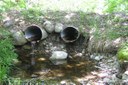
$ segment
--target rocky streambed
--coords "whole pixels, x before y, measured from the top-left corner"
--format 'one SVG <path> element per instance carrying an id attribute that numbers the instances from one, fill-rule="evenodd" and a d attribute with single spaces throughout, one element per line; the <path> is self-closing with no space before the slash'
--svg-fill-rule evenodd
<path id="1" fill-rule="evenodd" d="M 20 11 L 13 10 L 3 15 L 5 18 L 2 23 L 2 25 L 8 29 L 13 35 L 14 40 L 16 48 L 16 52 L 18 53 L 19 57 L 19 61 L 16 66 L 18 67 L 14 68 L 10 74 L 13 77 L 19 77 L 24 80 L 25 79 L 37 79 L 44 80 L 46 85 L 50 83 L 55 83 L 55 85 L 127 85 L 128 81 L 128 75 L 127 64 L 125 65 L 126 67 L 120 70 L 120 66 L 117 57 L 116 53 L 117 51 L 123 43 L 128 42 L 128 36 L 127 38 L 128 29 L 124 28 L 128 25 L 127 21 L 128 17 L 125 14 L 119 13 L 108 15 L 101 15 L 92 13 L 90 14 L 84 14 L 80 15 L 80 13 L 72 12 L 71 13 L 67 12 L 49 12 L 45 14 L 47 16 L 40 16 L 39 18 L 39 22 L 35 22 L 27 20 L 22 16 Z M 24 33 L 27 27 L 32 25 L 35 25 L 46 31 L 47 35 L 47 36 L 42 39 L 37 40 L 33 51 L 31 46 L 31 42 L 25 39 L 24 37 Z M 61 37 L 60 33 L 62 29 L 68 26 L 72 26 L 78 28 L 79 28 L 79 32 L 80 34 L 79 38 L 72 42 L 73 43 L 68 43 L 64 41 Z M 122 32 L 123 29 L 125 29 L 126 36 L 120 36 L 114 39 L 109 39 L 107 38 L 109 34 L 109 29 L 113 30 L 117 26 L 122 27 L 122 29 L 118 29 L 119 32 Z M 61 51 L 62 57 L 66 56 L 64 60 L 50 60 L 50 57 L 54 55 L 53 54 L 57 56 L 56 52 L 60 51 L 59 52 Z M 34 52 L 35 65 L 31 65 L 31 59 L 33 55 L 32 52 Z M 122 21 L 115 21 L 110 18 L 114 17 L 122 19 Z M 94 25 L 90 25 L 94 22 L 90 20 L 95 20 L 95 25 L 97 25 L 98 29 L 98 31 Z M 62 54 L 65 52 L 68 54 Z M 12 72 L 15 71 L 15 74 Z M 113 28 L 108 28 L 111 27 Z"/>

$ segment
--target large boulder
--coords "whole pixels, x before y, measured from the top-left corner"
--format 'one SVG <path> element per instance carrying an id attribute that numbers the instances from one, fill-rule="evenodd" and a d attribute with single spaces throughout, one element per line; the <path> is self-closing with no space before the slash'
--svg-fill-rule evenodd
<path id="1" fill-rule="evenodd" d="M 27 41 L 25 37 L 23 32 L 22 31 L 18 31 L 12 34 L 13 40 L 14 45 L 24 45 Z"/>
<path id="2" fill-rule="evenodd" d="M 51 55 L 50 60 L 63 60 L 67 58 L 68 54 L 66 52 L 62 51 L 55 51 L 52 53 L 52 57 Z"/>

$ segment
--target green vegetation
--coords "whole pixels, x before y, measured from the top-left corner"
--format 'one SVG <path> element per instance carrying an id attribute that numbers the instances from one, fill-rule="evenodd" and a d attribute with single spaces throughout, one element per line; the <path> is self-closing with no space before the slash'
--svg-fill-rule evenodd
<path id="1" fill-rule="evenodd" d="M 3 18 L 1 14 L 7 12 L 12 9 L 20 11 L 21 15 L 23 16 L 26 21 L 34 22 L 38 22 L 40 18 L 40 16 L 45 15 L 47 18 L 47 12 L 51 11 L 57 13 L 58 11 L 63 13 L 64 12 L 78 12 L 80 15 L 80 24 L 83 23 L 87 23 L 83 25 L 81 25 L 81 29 L 82 27 L 83 29 L 84 25 L 88 25 L 88 27 L 95 30 L 95 31 L 93 34 L 96 38 L 98 40 L 97 38 L 104 39 L 111 39 L 111 40 L 115 39 L 119 37 L 127 37 L 128 35 L 128 28 L 126 25 L 122 25 L 122 23 L 128 22 L 127 21 L 125 17 L 124 18 L 117 16 L 116 16 L 112 13 L 121 12 L 122 12 L 128 15 L 128 0 L 78 0 L 34 0 L 25 0 L 1 0 L 0 3 L 0 22 L 1 22 Z M 10 35 L 8 31 L 5 30 L 0 28 L 0 81 L 5 81 L 3 80 L 7 79 L 10 68 L 12 65 L 13 59 L 16 59 L 17 57 L 16 53 L 14 51 L 14 46 L 13 46 L 11 38 L 8 36 Z M 128 44 L 125 44 L 117 53 L 119 60 L 123 61 L 124 60 L 128 60 Z M 9 81 L 10 85 L 13 85 L 13 83 L 18 82 L 18 85 L 23 81 L 19 79 L 8 79 L 8 83 Z M 51 81 L 46 82 L 45 80 L 45 83 L 56 83 L 57 82 Z M 100 14 L 106 14 L 109 13 L 108 15 L 103 15 L 103 16 Z M 57 17 L 59 17 L 58 14 Z M 104 30 L 106 31 L 101 31 Z"/>
<path id="2" fill-rule="evenodd" d="M 117 54 L 119 61 L 123 62 L 124 61 L 128 61 L 128 43 L 127 43 L 123 45 L 119 50 Z"/>
<path id="3" fill-rule="evenodd" d="M 97 38 L 104 39 L 114 40 L 112 39 L 115 39 L 121 37 L 127 37 L 128 35 L 128 29 L 126 25 L 123 25 L 123 23 L 127 22 L 125 16 L 117 16 L 114 14 L 105 15 L 101 16 L 103 15 L 93 14 L 88 14 L 87 16 L 86 14 L 87 22 L 88 20 L 87 25 L 88 25 L 90 29 L 91 28 L 96 31 L 92 34 Z"/>
<path id="4" fill-rule="evenodd" d="M 77 12 L 81 11 L 85 13 L 92 13 L 90 12 L 99 13 L 105 13 L 122 12 L 128 12 L 128 1 L 126 0 L 101 0 L 103 1 L 99 0 L 93 0 L 87 1 L 89 0 L 83 0 L 79 1 L 79 5 L 77 0 L 69 0 L 71 1 L 65 0 L 59 1 L 43 0 L 44 1 L 40 0 L 36 1 L 32 0 L 34 1 L 18 0 L 3 0 L 1 1 L 0 2 L 0 13 L 6 12 L 7 11 L 13 9 L 21 11 L 21 13 L 25 18 L 26 19 L 33 22 L 34 21 L 39 21 L 39 17 L 49 11 L 54 11 L 52 12 L 61 11 L 67 11 L 65 12 L 72 11 Z M 0 17 L 1 19 L 1 15 Z"/>
<path id="5" fill-rule="evenodd" d="M 106 5 L 107 6 L 105 10 L 104 8 L 104 11 L 109 13 L 116 12 L 128 12 L 128 0 L 107 0 Z"/>
<path id="6" fill-rule="evenodd" d="M 39 9 L 29 8 L 31 9 L 27 9 L 21 12 L 21 14 L 25 17 L 23 18 L 27 21 L 34 22 L 39 21 L 40 17 L 42 14 L 40 10 Z"/>
<path id="7" fill-rule="evenodd" d="M 43 81 L 39 79 L 34 78 L 36 79 L 32 78 L 34 79 L 27 79 L 13 78 L 8 78 L 6 82 L 5 83 L 5 84 L 10 85 L 58 85 L 58 81 L 54 80 L 50 79 L 52 80 L 46 80 L 44 81 L 43 79 Z"/>
<path id="8" fill-rule="evenodd" d="M 0 29 L 0 49 L 1 47 L 0 52 L 0 83 L 2 80 L 3 82 L 5 78 L 6 79 L 8 76 L 8 75 L 10 68 L 13 64 L 13 59 L 16 59 L 17 57 L 17 55 L 14 51 L 14 46 L 13 46 L 11 38 L 9 38 L 9 32 L 8 32 L 5 30 L 1 28 Z"/>
<path id="9" fill-rule="evenodd" d="M 3 0 L 1 1 L 0 2 L 0 12 L 4 12 L 9 10 L 12 9 L 20 10 L 27 9 L 27 10 L 32 9 L 37 9 L 34 11 L 39 10 L 45 12 L 50 11 L 48 10 L 55 11 L 82 11 L 87 13 L 90 12 L 94 12 L 99 13 L 97 12 L 103 13 L 101 12 L 105 13 L 108 12 L 106 13 L 119 12 L 128 12 L 128 1 L 126 0 L 101 0 L 103 1 L 99 0 L 82 0 L 78 2 L 77 0 L 69 0 L 71 1 L 65 0 L 59 1 L 43 0 L 44 1 L 40 0 L 36 1 L 32 0 L 34 1 L 18 0 Z"/>
<path id="10" fill-rule="evenodd" d="M 0 12 L 5 12 L 11 9 L 19 9 L 26 8 L 26 1 L 24 0 L 3 0 L 1 1 L 0 2 Z"/>
<path id="11" fill-rule="evenodd" d="M 41 15 L 41 11 L 40 6 L 36 6 L 34 3 L 31 7 L 27 6 L 31 4 L 27 4 L 27 1 L 25 0 L 2 0 L 4 1 L 0 1 L 0 14 L 4 12 L 6 12 L 13 9 L 21 11 L 21 15 L 23 15 L 26 20 L 34 22 L 33 21 L 37 22 L 35 21 L 38 21 L 38 17 Z M 0 18 L 1 19 L 2 19 L 1 15 Z"/>

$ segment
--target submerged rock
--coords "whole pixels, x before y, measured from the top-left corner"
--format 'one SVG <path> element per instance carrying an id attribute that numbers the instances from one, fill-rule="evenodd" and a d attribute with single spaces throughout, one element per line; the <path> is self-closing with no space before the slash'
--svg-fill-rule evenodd
<path id="1" fill-rule="evenodd" d="M 17 59 L 13 59 L 13 64 L 18 65 L 22 64 L 20 63 L 22 62 Z"/>
<path id="2" fill-rule="evenodd" d="M 63 65 L 67 64 L 67 60 L 51 60 L 51 62 L 55 65 L 62 65 L 63 63 Z"/>
<path id="3" fill-rule="evenodd" d="M 55 51 L 51 54 L 53 55 L 49 58 L 51 62 L 55 65 L 58 65 L 67 64 L 67 60 L 66 59 L 68 55 L 66 52 L 62 51 Z"/>
<path id="4" fill-rule="evenodd" d="M 30 45 L 24 45 L 22 48 L 26 50 L 31 50 L 32 49 Z"/>
<path id="5" fill-rule="evenodd" d="M 67 58 L 68 54 L 66 52 L 62 51 L 55 51 L 52 53 L 52 57 L 51 55 L 50 60 L 63 60 Z"/>

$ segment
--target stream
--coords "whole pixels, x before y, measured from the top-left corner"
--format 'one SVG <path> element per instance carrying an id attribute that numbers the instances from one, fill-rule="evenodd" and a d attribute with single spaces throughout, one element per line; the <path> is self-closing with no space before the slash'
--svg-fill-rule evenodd
<path id="1" fill-rule="evenodd" d="M 34 42 L 29 43 L 24 46 L 16 49 L 18 49 L 19 59 L 22 62 L 16 66 L 18 68 L 14 68 L 11 74 L 12 77 L 17 78 L 21 78 L 23 81 L 28 80 L 29 84 L 30 83 L 32 79 L 36 84 L 38 81 L 44 83 L 42 84 L 44 85 L 117 85 L 121 83 L 122 85 L 122 80 L 116 77 L 117 73 L 118 75 L 119 68 L 119 64 L 116 56 L 112 54 L 104 53 L 93 53 L 89 54 L 87 51 L 87 43 L 88 39 L 82 36 L 75 42 L 71 44 L 66 43 L 59 38 L 58 35 L 59 34 L 50 34 L 48 38 L 45 40 L 38 43 Z M 66 60 L 62 61 L 55 61 L 54 63 L 49 60 L 49 58 L 54 50 L 55 51 L 58 50 L 65 51 L 68 53 L 68 57 Z M 59 63 L 60 64 L 55 64 L 55 63 Z M 42 85 L 41 83 L 39 84 Z M 52 35 L 52 39 L 51 37 Z M 14 72 L 15 70 L 15 74 Z"/>

